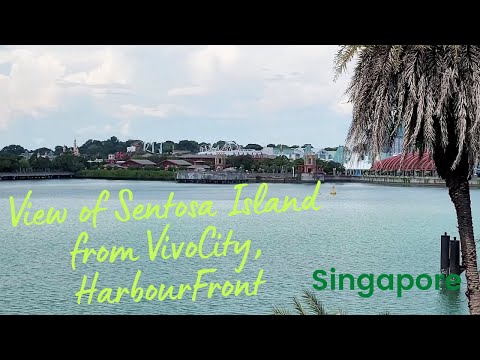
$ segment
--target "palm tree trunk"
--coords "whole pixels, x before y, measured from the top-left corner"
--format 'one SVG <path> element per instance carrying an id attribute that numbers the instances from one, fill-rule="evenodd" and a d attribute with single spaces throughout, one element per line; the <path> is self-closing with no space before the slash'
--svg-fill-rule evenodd
<path id="1" fill-rule="evenodd" d="M 449 194 L 456 210 L 461 247 L 463 264 L 466 270 L 468 306 L 472 315 L 480 315 L 480 282 L 477 264 L 476 246 L 475 244 L 471 208 L 471 204 L 468 179 L 451 178 L 446 180 L 446 184 L 449 190 Z"/>

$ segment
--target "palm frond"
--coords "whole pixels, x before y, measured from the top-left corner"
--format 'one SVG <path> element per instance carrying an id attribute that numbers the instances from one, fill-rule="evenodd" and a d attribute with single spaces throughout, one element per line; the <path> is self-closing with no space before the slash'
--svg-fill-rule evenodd
<path id="1" fill-rule="evenodd" d="M 327 311 L 322 303 L 311 290 L 304 289 L 303 292 L 302 297 L 306 302 L 310 310 L 316 315 L 327 315 Z"/>
<path id="2" fill-rule="evenodd" d="M 300 315 L 308 315 L 302 305 L 300 301 L 295 297 L 293 297 L 293 302 L 295 311 Z"/>
<path id="3" fill-rule="evenodd" d="M 288 309 L 276 307 L 273 307 L 273 315 L 292 315 L 290 311 Z"/>
<path id="4" fill-rule="evenodd" d="M 337 53 L 335 57 L 334 64 L 334 80 L 337 80 L 340 75 L 345 71 L 348 64 L 353 58 L 355 55 L 362 47 L 361 45 L 343 45 Z"/>
<path id="5" fill-rule="evenodd" d="M 370 154 L 375 159 L 392 144 L 395 134 L 401 126 L 404 130 L 404 153 L 415 151 L 431 151 L 437 160 L 445 163 L 445 171 L 453 171 L 463 164 L 460 168 L 471 168 L 480 156 L 480 45 L 345 45 L 340 47 L 334 61 L 334 70 L 336 78 L 343 73 L 353 58 L 357 58 L 347 92 L 350 101 L 353 105 L 352 122 L 347 135 L 346 146 L 360 155 Z"/>

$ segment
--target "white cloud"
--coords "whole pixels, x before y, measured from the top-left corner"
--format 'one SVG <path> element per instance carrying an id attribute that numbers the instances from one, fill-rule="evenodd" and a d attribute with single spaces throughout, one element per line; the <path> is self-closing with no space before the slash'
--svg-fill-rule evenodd
<path id="1" fill-rule="evenodd" d="M 41 116 L 50 111 L 56 110 L 62 102 L 62 97 L 69 95 L 78 95 L 79 91 L 71 91 L 67 85 L 88 87 L 87 94 L 99 97 L 104 97 L 108 94 L 128 94 L 128 84 L 132 77 L 132 70 L 126 57 L 116 49 L 109 48 L 73 47 L 60 47 L 23 46 L 19 47 L 10 47 L 0 50 L 0 64 L 10 65 L 10 72 L 0 76 L 0 128 L 4 128 L 18 116 L 26 115 L 36 117 Z M 80 68 L 87 69 L 84 71 L 76 71 Z"/>
<path id="2" fill-rule="evenodd" d="M 257 122 L 256 128 L 260 134 L 267 133 L 267 121 L 283 118 L 287 127 L 295 111 L 309 107 L 326 115 L 323 121 L 327 123 L 329 114 L 349 122 L 351 107 L 343 96 L 349 77 L 345 75 L 333 83 L 333 62 L 336 46 L 248 46 L 224 45 L 219 46 L 14 46 L 0 47 L 0 134 L 6 134 L 15 118 L 29 116 L 61 115 L 65 122 L 72 121 L 72 126 L 57 127 L 63 132 L 68 129 L 79 134 L 103 134 L 120 132 L 129 136 L 131 131 L 144 132 L 146 127 L 135 126 L 145 118 L 175 119 L 178 114 L 184 115 L 185 121 L 205 121 L 204 129 L 221 133 L 230 131 L 228 127 L 223 127 L 223 120 L 239 119 Z M 82 123 L 77 131 L 72 119 L 93 118 L 99 119 L 92 128 Z M 315 116 L 309 111 L 301 114 L 306 117 Z M 284 128 L 277 131 L 292 134 Z M 21 134 L 18 127 L 11 128 Z M 45 132 L 40 136 L 48 138 Z"/>
<path id="3" fill-rule="evenodd" d="M 108 48 L 103 51 L 98 53 L 97 61 L 99 61 L 96 67 L 93 68 L 88 71 L 77 72 L 68 74 L 63 78 L 64 82 L 69 83 L 83 85 L 109 85 L 114 84 L 125 85 L 130 82 L 132 74 L 132 70 L 125 56 L 111 48 Z"/>
<path id="4" fill-rule="evenodd" d="M 152 107 L 148 107 L 131 104 L 123 104 L 120 108 L 120 116 L 128 117 L 132 118 L 133 117 L 155 117 L 164 118 L 171 114 L 172 112 L 181 110 L 177 105 L 173 104 L 162 104 Z"/>
<path id="5" fill-rule="evenodd" d="M 190 57 L 189 63 L 191 67 L 193 79 L 203 83 L 208 83 L 216 74 L 229 71 L 235 67 L 239 57 L 239 47 L 232 45 L 216 45 L 212 46 L 207 46 L 198 50 L 193 51 Z"/>
<path id="6" fill-rule="evenodd" d="M 107 124 L 103 125 L 91 125 L 77 129 L 75 133 L 79 135 L 102 135 L 107 134 L 105 135 L 111 134 L 111 133 L 114 129 L 111 124 Z"/>
<path id="7" fill-rule="evenodd" d="M 182 96 L 199 95 L 203 95 L 207 93 L 207 89 L 205 87 L 199 86 L 191 86 L 187 87 L 181 87 L 170 89 L 167 94 L 170 96 Z"/>
<path id="8" fill-rule="evenodd" d="M 40 116 L 43 112 L 54 109 L 58 106 L 60 94 L 56 85 L 56 81 L 63 76 L 66 67 L 53 57 L 46 54 L 36 56 L 31 52 L 27 50 L 16 50 L 7 55 L 2 53 L 0 55 L 4 60 L 11 61 L 11 66 L 10 73 L 6 75 L 0 75 L 0 128 L 6 128 L 9 122 L 13 119 L 15 115 L 27 115 L 35 117 Z"/>
<path id="9" fill-rule="evenodd" d="M 323 105 L 340 114 L 348 114 L 348 107 L 337 105 L 346 101 L 343 94 L 349 76 L 343 76 L 335 83 L 333 79 L 333 60 L 336 50 L 336 46 L 210 46 L 192 51 L 189 62 L 192 80 L 208 88 L 213 93 L 220 94 L 225 91 L 229 91 L 234 94 L 245 88 L 251 89 L 250 94 L 259 100 L 246 102 L 253 106 L 250 111 L 262 110 L 267 111 L 280 111 L 285 109 L 316 105 Z"/>

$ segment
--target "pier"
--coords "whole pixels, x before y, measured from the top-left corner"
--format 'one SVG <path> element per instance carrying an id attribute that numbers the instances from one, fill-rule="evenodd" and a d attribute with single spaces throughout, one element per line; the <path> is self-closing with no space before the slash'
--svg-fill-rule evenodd
<path id="1" fill-rule="evenodd" d="M 178 171 L 176 177 L 176 182 L 187 183 L 204 183 L 221 184 L 244 183 L 256 182 L 259 183 L 263 182 L 272 183 L 315 183 L 319 180 L 323 182 L 324 178 L 323 174 L 298 174 L 294 177 L 292 173 L 281 173 L 241 172 L 215 171 Z"/>
<path id="2" fill-rule="evenodd" d="M 73 178 L 74 172 L 58 171 L 39 171 L 37 172 L 0 172 L 0 180 L 23 180 L 46 179 L 52 179 L 69 178 Z"/>
<path id="3" fill-rule="evenodd" d="M 402 176 L 380 175 L 365 175 L 361 176 L 343 175 L 338 175 L 334 176 L 330 175 L 326 175 L 324 181 L 327 183 L 340 183 L 345 182 L 368 183 L 384 185 L 418 186 L 429 186 L 446 187 L 445 180 L 438 177 L 424 177 Z M 469 182 L 470 188 L 480 188 L 480 177 L 474 176 Z"/>
<path id="4" fill-rule="evenodd" d="M 214 171 L 178 171 L 176 177 L 177 182 L 186 183 L 200 183 L 223 184 L 230 184 L 241 183 L 256 182 L 256 176 L 250 173 L 238 172 Z"/>

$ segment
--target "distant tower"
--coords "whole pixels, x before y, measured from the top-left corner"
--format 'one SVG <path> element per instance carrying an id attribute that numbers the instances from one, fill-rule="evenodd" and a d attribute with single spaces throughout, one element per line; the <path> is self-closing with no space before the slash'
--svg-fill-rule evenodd
<path id="1" fill-rule="evenodd" d="M 215 168 L 218 172 L 219 169 L 220 171 L 224 169 L 226 166 L 226 154 L 223 152 L 216 152 L 215 159 Z"/>
<path id="2" fill-rule="evenodd" d="M 80 155 L 79 150 L 76 143 L 76 139 L 74 139 L 73 154 L 74 156 L 78 156 Z"/>

